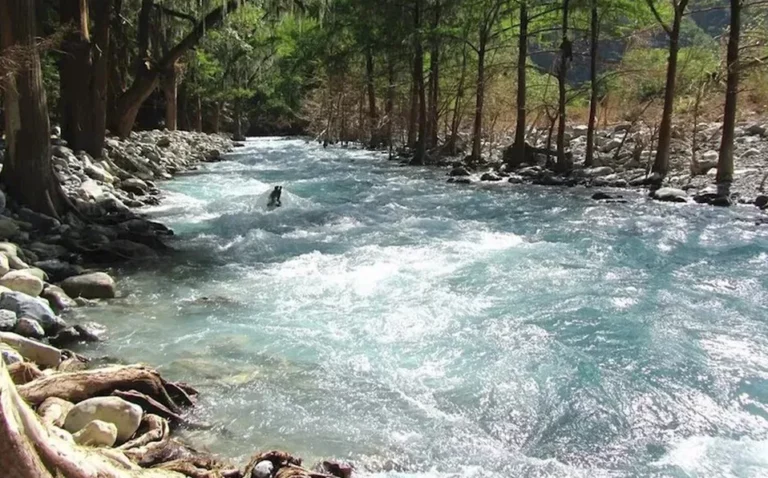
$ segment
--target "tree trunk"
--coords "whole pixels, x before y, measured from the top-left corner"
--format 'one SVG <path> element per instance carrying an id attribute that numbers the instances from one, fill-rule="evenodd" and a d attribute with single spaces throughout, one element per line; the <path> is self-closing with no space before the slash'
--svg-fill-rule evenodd
<path id="1" fill-rule="evenodd" d="M 598 52 L 599 29 L 598 0 L 591 0 L 590 50 L 590 105 L 587 135 L 586 154 L 584 166 L 589 167 L 593 166 L 594 161 L 595 139 L 594 141 L 597 111 L 598 99 Z"/>
<path id="2" fill-rule="evenodd" d="M 216 101 L 214 104 L 214 109 L 212 121 L 212 129 L 214 133 L 219 133 L 221 126 L 221 106 L 222 106 L 220 101 Z"/>
<path id="3" fill-rule="evenodd" d="M 668 31 L 669 39 L 669 53 L 666 78 L 665 95 L 661 122 L 659 128 L 659 132 L 657 152 L 653 166 L 652 172 L 664 177 L 668 173 L 672 126 L 672 117 L 674 106 L 677 68 L 679 48 L 679 37 L 683 13 L 687 4 L 687 0 L 681 0 L 674 12 L 673 27 Z"/>
<path id="4" fill-rule="evenodd" d="M 739 81 L 739 48 L 741 28 L 741 20 L 742 0 L 730 0 L 731 12 L 729 39 L 727 51 L 727 65 L 728 69 L 722 138 L 717 169 L 717 183 L 723 185 L 729 185 L 733 180 L 734 162 L 733 158 L 734 140 L 734 134 L 736 118 Z"/>
<path id="5" fill-rule="evenodd" d="M 199 132 L 203 132 L 202 106 L 202 101 L 201 96 L 199 93 L 196 95 L 195 122 L 195 131 Z"/>
<path id="6" fill-rule="evenodd" d="M 476 88 L 476 104 L 473 131 L 473 138 L 472 151 L 471 155 L 474 160 L 480 160 L 482 152 L 482 125 L 484 102 L 485 66 L 486 43 L 485 30 L 481 26 L 480 39 L 478 53 L 478 64 Z"/>
<path id="7" fill-rule="evenodd" d="M 515 162 L 522 163 L 525 159 L 526 116 L 527 110 L 526 104 L 527 84 L 527 77 L 526 70 L 528 51 L 528 26 L 529 20 L 527 8 L 527 0 L 520 0 L 520 7 L 519 31 L 518 40 L 517 79 L 517 95 L 516 102 L 517 114 L 515 135 L 515 139 L 513 145 Z"/>
<path id="8" fill-rule="evenodd" d="M 0 4 L 0 32 L 3 48 L 18 47 L 26 50 L 28 58 L 15 74 L 9 75 L 5 78 L 3 87 L 5 114 L 6 151 L 0 178 L 10 196 L 20 203 L 38 212 L 58 218 L 69 208 L 69 203 L 53 171 L 50 152 L 50 124 L 39 55 L 36 50 L 36 32 L 35 3 L 27 0 L 3 0 Z"/>
<path id="9" fill-rule="evenodd" d="M 430 149 L 436 147 L 438 143 L 438 111 L 439 89 L 439 71 L 440 39 L 437 32 L 440 25 L 441 9 L 440 0 L 436 0 L 434 6 L 434 14 L 432 26 L 432 35 L 430 47 L 429 98 L 427 132 L 427 148 Z"/>
<path id="10" fill-rule="evenodd" d="M 415 67 L 412 66 L 411 71 L 411 79 L 410 104 L 410 108 L 408 124 L 408 133 L 407 140 L 409 149 L 415 149 L 417 140 L 418 104 L 418 97 L 417 80 L 415 72 Z"/>
<path id="11" fill-rule="evenodd" d="M 177 103 L 178 95 L 177 72 L 177 66 L 174 65 L 164 73 L 162 80 L 162 86 L 165 102 L 165 126 L 168 131 L 175 131 L 177 128 Z"/>
<path id="12" fill-rule="evenodd" d="M 188 88 L 186 83 L 182 82 L 177 91 L 177 126 L 179 130 L 186 131 L 192 130 L 189 119 L 189 113 Z"/>
<path id="13" fill-rule="evenodd" d="M 569 0 L 563 0 L 562 33 L 561 52 L 560 64 L 558 72 L 558 89 L 559 93 L 558 110 L 557 154 L 557 158 L 556 169 L 560 172 L 566 172 L 570 170 L 572 166 L 566 157 L 565 144 L 566 112 L 566 86 L 568 66 L 572 58 L 572 46 L 568 36 L 568 30 Z"/>
<path id="14" fill-rule="evenodd" d="M 391 155 L 393 145 L 393 122 L 396 87 L 395 83 L 396 81 L 396 77 L 394 59 L 390 53 L 387 60 L 388 77 L 387 98 L 385 109 L 387 128 L 388 146 Z"/>
<path id="15" fill-rule="evenodd" d="M 413 161 L 416 164 L 424 164 L 426 161 L 426 125 L 427 119 L 425 90 L 423 70 L 423 50 L 422 41 L 420 33 L 421 23 L 421 0 L 416 0 L 414 11 L 414 21 L 415 33 L 414 38 L 415 48 L 414 75 L 418 97 L 418 136 Z"/>
<path id="16" fill-rule="evenodd" d="M 449 137 L 447 150 L 450 155 L 457 155 L 457 144 L 459 129 L 461 121 L 461 104 L 464 94 L 466 74 L 467 58 L 467 47 L 465 42 L 462 51 L 462 59 L 461 70 L 453 111 L 451 125 L 451 132 Z"/>
<path id="17" fill-rule="evenodd" d="M 234 11 L 241 5 L 241 0 L 230 0 L 227 4 L 219 7 L 207 14 L 204 19 L 195 26 L 192 31 L 188 34 L 161 59 L 155 63 L 146 58 L 138 63 L 134 81 L 130 87 L 117 99 L 110 123 L 112 131 L 123 138 L 129 136 L 141 106 L 158 85 L 160 72 L 165 71 L 173 65 L 189 50 L 197 45 L 207 30 L 219 25 L 226 14 Z M 144 37 L 148 34 L 142 26 L 143 17 L 140 19 L 139 38 L 140 54 L 143 46 L 149 40 Z M 151 4 L 151 0 L 142 0 Z"/>
<path id="18" fill-rule="evenodd" d="M 373 150 L 380 145 L 381 141 L 378 125 L 378 114 L 376 106 L 374 75 L 374 61 L 372 48 L 368 48 L 366 52 L 366 78 L 368 109 L 368 114 L 370 146 Z"/>
<path id="19" fill-rule="evenodd" d="M 234 137 L 236 141 L 241 141 L 245 139 L 242 133 L 242 101 L 240 98 L 236 98 L 234 104 L 234 121 L 235 133 Z"/>
<path id="20" fill-rule="evenodd" d="M 63 45 L 66 53 L 62 58 L 60 66 L 60 77 L 62 120 L 62 136 L 73 150 L 83 150 L 96 158 L 101 157 L 106 133 L 107 93 L 109 72 L 110 18 L 112 4 L 110 0 L 92 1 L 91 6 L 95 28 L 92 37 L 89 31 L 89 2 L 85 0 L 61 0 L 60 5 L 61 24 L 74 24 L 75 30 L 66 37 Z"/>

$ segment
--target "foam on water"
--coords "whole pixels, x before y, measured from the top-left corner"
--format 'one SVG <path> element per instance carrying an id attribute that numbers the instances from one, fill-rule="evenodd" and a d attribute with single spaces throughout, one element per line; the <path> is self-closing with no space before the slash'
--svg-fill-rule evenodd
<path id="1" fill-rule="evenodd" d="M 285 448 L 311 461 L 333 456 L 351 459 L 365 475 L 380 477 L 622 477 L 626 476 L 735 477 L 768 476 L 765 444 L 768 439 L 768 284 L 766 277 L 768 233 L 752 224 L 753 209 L 730 210 L 651 203 L 631 192 L 626 205 L 594 203 L 585 189 L 564 190 L 504 184 L 464 187 L 445 184 L 444 171 L 401 167 L 377 153 L 327 148 L 301 141 L 272 138 L 251 141 L 227 162 L 209 165 L 166 184 L 170 197 L 149 213 L 177 230 L 173 245 L 180 251 L 157 264 L 119 271 L 122 298 L 109 306 L 80 312 L 109 326 L 111 340 L 99 346 L 100 352 L 158 365 L 166 375 L 199 385 L 203 394 L 196 414 L 218 425 L 214 433 L 187 432 L 190 440 L 237 459 L 258 449 Z M 268 211 L 264 201 L 275 184 L 284 186 L 283 207 Z"/>

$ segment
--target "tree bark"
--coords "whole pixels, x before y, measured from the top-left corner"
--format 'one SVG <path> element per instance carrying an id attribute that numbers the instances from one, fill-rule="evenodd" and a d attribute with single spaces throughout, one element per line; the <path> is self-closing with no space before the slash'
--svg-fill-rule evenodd
<path id="1" fill-rule="evenodd" d="M 414 68 L 414 78 L 416 81 L 416 90 L 418 97 L 418 134 L 414 156 L 412 161 L 416 164 L 424 164 L 426 161 L 426 125 L 427 119 L 425 90 L 423 70 L 423 50 L 422 41 L 420 33 L 421 23 L 421 6 L 422 0 L 416 0 L 414 11 L 414 25 L 415 29 L 414 42 L 415 51 Z"/>
<path id="2" fill-rule="evenodd" d="M 63 41 L 65 53 L 62 57 L 60 68 L 62 136 L 73 150 L 83 150 L 96 158 L 101 157 L 106 133 L 107 95 L 109 72 L 109 56 L 112 0 L 90 1 L 93 22 L 95 27 L 92 36 L 89 30 L 89 2 L 85 0 L 61 0 L 60 5 L 61 24 L 74 24 L 75 30 Z"/>
<path id="3" fill-rule="evenodd" d="M 736 117 L 740 74 L 739 63 L 739 47 L 741 31 L 741 20 L 742 0 L 730 0 L 731 12 L 729 38 L 727 50 L 727 79 L 722 138 L 717 169 L 717 184 L 728 185 L 733 181 L 734 163 L 733 155 Z"/>
<path id="4" fill-rule="evenodd" d="M 385 111 L 387 124 L 387 135 L 388 147 L 391 153 L 393 146 L 393 122 L 396 87 L 395 83 L 396 81 L 396 76 L 394 58 L 390 52 L 387 59 L 388 80 L 387 91 L 387 99 L 385 107 Z"/>
<path id="5" fill-rule="evenodd" d="M 178 94 L 177 71 L 177 65 L 174 65 L 164 73 L 162 80 L 162 88 L 164 96 L 166 113 L 165 118 L 165 125 L 167 130 L 171 131 L 175 131 L 177 127 L 178 110 L 177 106 Z"/>
<path id="6" fill-rule="evenodd" d="M 436 147 L 438 143 L 438 110 L 439 92 L 440 38 L 437 31 L 440 25 L 441 15 L 441 5 L 440 0 L 435 0 L 432 27 L 432 34 L 430 47 L 429 95 L 427 131 L 427 148 L 430 149 Z"/>
<path id="7" fill-rule="evenodd" d="M 676 92 L 676 80 L 679 46 L 679 38 L 682 19 L 688 0 L 681 0 L 674 9 L 673 26 L 668 30 L 669 44 L 669 54 L 667 68 L 664 103 L 659 132 L 657 152 L 652 169 L 652 172 L 664 177 L 668 173 L 672 126 L 672 117 Z"/>
<path id="8" fill-rule="evenodd" d="M 447 150 L 450 155 L 457 155 L 457 144 L 459 129 L 461 122 L 461 102 L 464 95 L 466 75 L 467 57 L 467 47 L 465 42 L 462 49 L 462 58 L 461 69 L 453 111 L 451 123 L 451 132 L 448 141 Z"/>
<path id="9" fill-rule="evenodd" d="M 481 159 L 482 149 L 482 124 L 484 104 L 485 68 L 486 41 L 485 34 L 485 28 L 481 26 L 478 54 L 477 79 L 476 84 L 476 104 L 473 131 L 473 140 L 471 157 L 475 160 Z"/>
<path id="10" fill-rule="evenodd" d="M 7 76 L 3 85 L 5 114 L 6 152 L 0 180 L 6 187 L 6 191 L 18 202 L 38 212 L 58 218 L 69 209 L 70 205 L 52 169 L 50 150 L 50 124 L 39 56 L 36 49 L 36 32 L 35 3 L 27 0 L 3 0 L 0 4 L 0 34 L 3 48 L 16 47 L 25 49 L 27 56 L 20 68 L 15 74 Z"/>
<path id="11" fill-rule="evenodd" d="M 366 85 L 367 89 L 369 134 L 370 141 L 369 145 L 373 149 L 377 148 L 381 142 L 378 126 L 378 114 L 376 106 L 374 75 L 375 73 L 372 47 L 369 47 L 366 52 Z"/>
<path id="12" fill-rule="evenodd" d="M 515 135 L 515 139 L 513 145 L 515 162 L 523 163 L 525 156 L 526 118 L 527 108 L 526 104 L 527 84 L 527 75 L 526 69 L 528 53 L 528 28 L 529 20 L 527 8 L 527 0 L 520 0 L 520 11 L 518 45 L 517 74 L 517 95 L 516 102 L 517 114 Z"/>
<path id="13" fill-rule="evenodd" d="M 225 5 L 214 9 L 200 22 L 187 35 L 156 63 L 147 58 L 143 61 L 138 62 L 134 82 L 117 100 L 110 122 L 112 131 L 124 139 L 130 134 L 141 106 L 159 84 L 160 72 L 165 71 L 173 65 L 189 50 L 199 43 L 206 31 L 220 24 L 226 14 L 234 11 L 241 5 L 241 0 L 231 0 Z M 140 18 L 139 38 L 140 52 L 142 51 L 142 45 L 147 42 Z M 152 0 L 142 0 L 147 3 Z"/>
<path id="14" fill-rule="evenodd" d="M 195 131 L 199 132 L 203 132 L 202 106 L 202 102 L 201 95 L 198 93 L 196 96 L 195 119 Z"/>
<path id="15" fill-rule="evenodd" d="M 595 131 L 598 100 L 598 52 L 599 29 L 598 0 L 591 0 L 590 44 L 590 105 L 587 135 L 586 154 L 584 166 L 591 167 L 594 162 L 595 140 Z"/>
<path id="16" fill-rule="evenodd" d="M 566 172 L 570 170 L 572 166 L 566 157 L 565 144 L 566 112 L 566 86 L 568 66 L 572 58 L 572 46 L 568 36 L 569 0 L 563 0 L 562 15 L 562 37 L 560 51 L 560 64 L 558 72 L 558 90 L 559 94 L 558 109 L 557 153 L 557 158 L 556 169 L 560 172 Z"/>

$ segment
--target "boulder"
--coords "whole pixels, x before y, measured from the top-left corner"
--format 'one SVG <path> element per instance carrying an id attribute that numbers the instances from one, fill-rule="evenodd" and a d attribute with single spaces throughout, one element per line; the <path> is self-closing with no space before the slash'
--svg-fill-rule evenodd
<path id="1" fill-rule="evenodd" d="M 117 439 L 117 427 L 112 423 L 105 422 L 100 420 L 94 420 L 89 423 L 79 431 L 73 434 L 73 439 L 77 445 L 95 447 L 113 447 Z"/>
<path id="2" fill-rule="evenodd" d="M 652 198 L 658 201 L 683 203 L 688 202 L 688 196 L 686 192 L 680 189 L 672 188 L 668 187 L 664 187 L 656 190 L 651 193 Z"/>
<path id="3" fill-rule="evenodd" d="M 57 314 L 73 308 L 77 307 L 77 303 L 72 298 L 68 296 L 64 290 L 57 286 L 48 284 L 45 287 L 41 295 L 43 299 L 47 300 L 51 307 Z"/>
<path id="4" fill-rule="evenodd" d="M 116 293 L 114 280 L 108 274 L 101 272 L 96 272 L 67 278 L 61 284 L 61 288 L 71 297 L 82 297 L 88 299 L 97 299 L 114 298 Z"/>
<path id="5" fill-rule="evenodd" d="M 162 136 L 157 140 L 156 144 L 158 147 L 165 148 L 170 147 L 172 143 L 170 137 L 166 136 Z"/>
<path id="6" fill-rule="evenodd" d="M 6 310 L 0 310 L 0 331 L 12 331 L 15 327 L 18 320 L 16 313 L 12 311 Z"/>
<path id="7" fill-rule="evenodd" d="M 743 130 L 746 135 L 757 136 L 766 136 L 768 132 L 768 125 L 762 125 L 757 123 L 753 123 L 755 124 L 750 125 Z"/>
<path id="8" fill-rule="evenodd" d="M 508 183 L 513 184 L 521 184 L 525 181 L 524 180 L 522 177 L 518 176 L 514 175 L 516 176 L 511 176 L 507 181 Z"/>
<path id="9" fill-rule="evenodd" d="M 93 179 L 106 183 L 110 183 L 114 182 L 114 177 L 103 168 L 94 164 L 89 164 L 85 166 L 84 171 L 87 176 Z"/>
<path id="10" fill-rule="evenodd" d="M 451 177 L 453 178 L 449 178 L 447 182 L 449 183 L 460 184 L 471 184 L 472 180 L 466 177 Z"/>
<path id="11" fill-rule="evenodd" d="M 0 332 L 0 342 L 4 343 L 9 345 L 19 352 L 27 360 L 33 362 L 42 367 L 51 368 L 57 367 L 60 363 L 62 358 L 61 353 L 58 349 L 31 339 L 25 338 L 17 334 L 8 332 Z"/>
<path id="12" fill-rule="evenodd" d="M 64 429 L 71 433 L 75 433 L 83 429 L 92 421 L 98 420 L 113 424 L 117 429 L 117 440 L 122 443 L 131 438 L 139 427 L 142 417 L 143 411 L 141 407 L 117 397 L 98 397 L 85 400 L 77 404 L 68 414 L 65 420 Z"/>
<path id="13" fill-rule="evenodd" d="M 4 343 L 0 343 L 0 354 L 7 367 L 15 363 L 20 363 L 24 361 L 22 355 L 16 350 L 12 347 Z"/>
<path id="14" fill-rule="evenodd" d="M 8 258 L 13 257 L 17 257 L 19 253 L 18 245 L 8 242 L 0 242 L 0 253 L 5 254 Z"/>
<path id="15" fill-rule="evenodd" d="M 33 228 L 46 231 L 59 227 L 61 224 L 57 219 L 40 213 L 35 212 L 27 208 L 21 208 L 18 212 L 19 218 L 23 221 L 31 224 Z"/>
<path id="16" fill-rule="evenodd" d="M 124 180 L 120 184 L 120 188 L 125 191 L 141 196 L 147 194 L 149 191 L 149 186 L 143 180 L 136 178 L 132 178 Z"/>
<path id="17" fill-rule="evenodd" d="M 25 273 L 31 275 L 39 279 L 44 282 L 49 279 L 48 278 L 47 274 L 42 270 L 38 268 L 34 267 L 30 267 L 25 269 L 20 269 L 14 272 Z"/>
<path id="18" fill-rule="evenodd" d="M 35 320 L 25 317 L 21 317 L 17 322 L 13 332 L 23 337 L 37 339 L 41 339 L 45 337 L 45 332 L 40 324 Z"/>
<path id="19" fill-rule="evenodd" d="M 450 171 L 449 176 L 454 177 L 462 177 L 470 176 L 471 174 L 465 167 L 461 166 L 457 166 Z"/>
<path id="20" fill-rule="evenodd" d="M 20 270 L 29 269 L 29 265 L 18 257 L 19 256 L 7 256 L 9 264 L 11 270 Z"/>
<path id="21" fill-rule="evenodd" d="M 44 284 L 42 280 L 26 270 L 15 270 L 7 273 L 0 279 L 0 285 L 4 286 L 13 291 L 16 291 L 36 298 L 42 292 Z"/>
<path id="22" fill-rule="evenodd" d="M 13 220 L 9 218 L 5 217 L 0 217 L 0 238 L 4 239 L 8 239 L 14 237 L 19 231 L 19 225 Z"/>
<path id="23" fill-rule="evenodd" d="M 768 208 L 768 196 L 764 195 L 760 195 L 755 198 L 754 203 L 755 206 L 761 209 L 765 209 Z"/>
<path id="24" fill-rule="evenodd" d="M 605 153 L 609 153 L 617 149 L 622 145 L 622 141 L 618 139 L 611 139 L 602 146 L 600 148 L 600 152 Z"/>
<path id="25" fill-rule="evenodd" d="M 24 317 L 31 318 L 40 323 L 42 327 L 48 334 L 53 335 L 66 326 L 66 324 L 62 319 L 55 315 L 51 308 L 42 301 L 19 292 L 5 292 L 0 295 L 0 309 L 9 310 L 15 312 L 18 317 Z"/>
<path id="26" fill-rule="evenodd" d="M 55 282 L 60 282 L 70 277 L 79 275 L 83 273 L 83 268 L 77 265 L 75 265 L 55 259 L 48 259 L 50 260 L 39 261 L 34 263 L 34 266 L 44 271 L 48 276 L 50 281 Z"/>
<path id="27" fill-rule="evenodd" d="M 104 196 L 104 192 L 102 188 L 93 180 L 88 180 L 83 182 L 80 186 L 78 190 L 78 194 L 82 197 L 87 200 L 92 199 L 94 200 L 102 198 Z"/>
<path id="28" fill-rule="evenodd" d="M 264 460 L 257 463 L 252 470 L 250 478 L 271 478 L 273 473 L 274 467 L 272 462 L 268 460 Z"/>
<path id="29" fill-rule="evenodd" d="M 614 197 L 606 193 L 602 192 L 598 192 L 594 194 L 593 194 L 591 198 L 591 199 L 599 201 L 602 200 L 609 200 L 614 199 Z"/>
<path id="30" fill-rule="evenodd" d="M 354 470 L 354 466 L 349 463 L 333 460 L 327 460 L 322 462 L 321 467 L 321 471 L 338 478 L 351 478 Z"/>
<path id="31" fill-rule="evenodd" d="M 481 181 L 483 181 L 496 182 L 501 181 L 502 178 L 497 175 L 493 173 L 487 172 L 488 173 L 484 173 L 481 177 Z"/>
<path id="32" fill-rule="evenodd" d="M 40 242 L 35 242 L 28 246 L 28 249 L 36 254 L 39 260 L 57 259 L 68 255 L 69 253 L 68 249 L 60 245 L 54 244 L 48 244 Z"/>

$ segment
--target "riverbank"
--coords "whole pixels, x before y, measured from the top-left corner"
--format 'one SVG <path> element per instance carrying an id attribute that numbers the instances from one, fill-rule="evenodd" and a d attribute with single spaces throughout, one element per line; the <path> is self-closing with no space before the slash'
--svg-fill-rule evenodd
<path id="1" fill-rule="evenodd" d="M 52 434 L 46 438 L 36 434 L 4 437 L 22 449 L 31 443 L 44 461 L 52 459 L 48 454 L 67 454 L 69 459 L 79 457 L 58 467 L 94 468 L 114 476 L 141 476 L 139 468 L 156 469 L 151 476 L 219 476 L 223 477 L 298 476 L 328 476 L 300 468 L 301 460 L 281 452 L 258 453 L 247 466 L 239 468 L 196 450 L 170 436 L 179 427 L 194 428 L 207 427 L 184 418 L 184 407 L 194 406 L 196 391 L 189 385 L 164 381 L 155 371 L 138 366 L 92 367 L 89 359 L 66 349 L 83 343 L 101 341 L 106 331 L 101 323 L 73 320 L 78 308 L 92 306 L 120 295 L 114 279 L 102 269 L 125 262 L 150 261 L 169 250 L 164 240 L 174 232 L 162 224 L 145 219 L 135 208 L 159 204 L 163 197 L 158 182 L 171 179 L 178 173 L 197 169 L 199 163 L 219 161 L 237 145 L 226 137 L 185 132 L 152 131 L 135 133 L 127 140 L 107 139 L 104 157 L 96 160 L 83 152 L 74 152 L 58 139 L 53 138 L 53 161 L 55 172 L 75 209 L 60 218 L 51 218 L 20 207 L 0 193 L 3 211 L 0 220 L 0 349 L 3 358 L 0 380 L 1 395 L 15 397 L 1 407 L 3 421 L 8 427 L 41 428 Z M 345 466 L 329 462 L 325 466 L 336 473 L 350 472 Z M 2 457 L 22 464 L 25 460 L 9 451 Z"/>
<path id="2" fill-rule="evenodd" d="M 566 139 L 575 162 L 573 171 L 566 175 L 558 174 L 552 170 L 553 158 L 541 153 L 531 153 L 527 162 L 514 165 L 509 164 L 514 152 L 510 146 L 502 150 L 485 161 L 478 162 L 459 158 L 440 162 L 451 166 L 449 181 L 460 184 L 507 181 L 514 184 L 525 183 L 547 186 L 584 186 L 594 188 L 599 192 L 595 198 L 616 199 L 621 189 L 652 190 L 651 198 L 673 202 L 693 202 L 722 206 L 737 204 L 751 204 L 763 210 L 768 203 L 765 188 L 768 175 L 768 123 L 751 121 L 739 124 L 736 129 L 734 180 L 727 195 L 718 190 L 715 184 L 718 155 L 722 127 L 720 123 L 702 124 L 697 128 L 696 138 L 681 125 L 675 125 L 670 154 L 670 173 L 661 181 L 649 173 L 654 157 L 652 148 L 654 133 L 650 128 L 627 123 L 619 124 L 597 131 L 595 158 L 591 167 L 584 167 L 587 131 L 585 126 L 568 127 Z M 544 151 L 547 147 L 546 131 L 534 130 L 530 136 L 531 146 Z M 503 143 L 512 142 L 508 137 Z"/>

